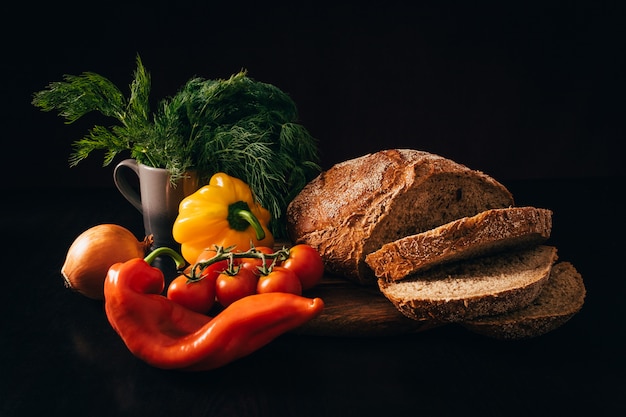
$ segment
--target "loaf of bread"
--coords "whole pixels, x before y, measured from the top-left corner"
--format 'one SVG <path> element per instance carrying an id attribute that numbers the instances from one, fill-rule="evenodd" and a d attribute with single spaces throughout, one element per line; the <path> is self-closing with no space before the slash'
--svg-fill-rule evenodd
<path id="1" fill-rule="evenodd" d="M 586 294 L 586 289 L 581 275 L 570 262 L 560 262 L 553 266 L 548 281 L 539 295 L 534 301 L 524 308 L 501 314 L 477 318 L 465 321 L 461 324 L 473 332 L 494 338 L 508 340 L 523 339 L 540 336 L 561 326 L 582 309 Z"/>
<path id="2" fill-rule="evenodd" d="M 402 238 L 384 245 L 378 250 L 366 256 L 365 260 L 377 277 L 392 281 L 401 279 L 409 275 L 424 271 L 438 264 L 472 258 L 513 248 L 521 248 L 543 243 L 549 238 L 552 227 L 552 214 L 551 210 L 532 207 L 510 207 L 508 208 L 487 210 L 473 216 L 461 218 L 424 232 Z"/>
<path id="3" fill-rule="evenodd" d="M 427 319 L 443 322 L 461 322 L 477 317 L 498 314 L 519 309 L 528 305 L 537 298 L 548 279 L 553 265 L 557 258 L 557 250 L 554 246 L 539 245 L 520 250 L 511 250 L 501 253 L 449 264 L 443 264 L 399 281 L 378 280 L 380 290 L 405 316 L 419 320 Z"/>
<path id="4" fill-rule="evenodd" d="M 306 243 L 316 248 L 324 260 L 327 272 L 345 277 L 361 284 L 376 285 L 376 277 L 365 261 L 366 255 L 379 249 L 385 244 L 407 236 L 420 233 L 463 217 L 473 216 L 486 210 L 514 206 L 513 196 L 502 184 L 485 174 L 440 156 L 426 152 L 408 149 L 392 149 L 369 154 L 334 165 L 307 184 L 288 206 L 286 216 L 289 236 L 294 243 Z"/>

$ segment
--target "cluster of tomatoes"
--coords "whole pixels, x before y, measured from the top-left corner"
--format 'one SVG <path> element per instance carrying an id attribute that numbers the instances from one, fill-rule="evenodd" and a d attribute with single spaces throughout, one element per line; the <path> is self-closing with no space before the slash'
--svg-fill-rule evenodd
<path id="1" fill-rule="evenodd" d="M 217 303 L 223 307 L 227 307 L 238 299 L 254 294 L 273 292 L 284 292 L 302 295 L 303 291 L 311 288 L 318 284 L 323 275 L 324 269 L 323 261 L 317 250 L 309 245 L 299 244 L 281 252 L 281 257 L 270 247 L 257 247 L 253 249 L 254 256 L 246 257 L 233 257 L 216 261 L 203 268 L 199 279 L 190 279 L 189 274 L 181 274 L 170 283 L 167 290 L 167 298 L 193 311 L 205 314 Z M 216 252 L 212 250 L 205 250 L 196 261 L 197 265 L 215 257 Z M 269 257 L 260 256 L 261 252 Z"/>

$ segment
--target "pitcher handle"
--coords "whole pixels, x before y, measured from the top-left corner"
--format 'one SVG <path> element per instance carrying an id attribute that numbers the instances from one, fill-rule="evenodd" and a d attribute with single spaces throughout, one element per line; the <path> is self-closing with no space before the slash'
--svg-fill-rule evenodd
<path id="1" fill-rule="evenodd" d="M 139 192 L 130 184 L 126 175 L 130 169 L 139 179 L 139 167 L 137 161 L 134 159 L 125 159 L 118 163 L 113 171 L 114 183 L 121 194 L 136 208 L 142 213 L 143 213 L 141 198 Z"/>

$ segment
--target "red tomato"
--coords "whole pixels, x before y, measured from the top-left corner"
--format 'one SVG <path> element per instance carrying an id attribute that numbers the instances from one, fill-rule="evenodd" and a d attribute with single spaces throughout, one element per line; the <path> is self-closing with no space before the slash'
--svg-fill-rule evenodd
<path id="1" fill-rule="evenodd" d="M 188 282 L 188 277 L 184 275 L 180 275 L 173 280 L 168 287 L 167 294 L 167 298 L 193 311 L 204 314 L 208 312 L 213 306 L 215 302 L 215 277 L 203 274 L 203 278 L 198 281 Z"/>
<path id="2" fill-rule="evenodd" d="M 226 272 L 220 273 L 217 278 L 215 288 L 217 301 L 224 307 L 226 307 L 235 301 L 246 296 L 251 295 L 256 293 L 258 277 L 253 271 L 245 268 L 239 268 L 235 275 L 231 275 Z"/>
<path id="3" fill-rule="evenodd" d="M 256 289 L 257 293 L 282 292 L 300 295 L 302 294 L 302 286 L 299 278 L 294 272 L 286 268 L 279 266 L 275 266 L 270 273 L 259 278 L 257 287 Z"/>
<path id="4" fill-rule="evenodd" d="M 302 244 L 293 246 L 289 250 L 289 257 L 283 262 L 282 266 L 293 271 L 300 279 L 303 290 L 310 289 L 319 283 L 323 277 L 324 269 L 324 263 L 318 251 L 310 245 Z"/>

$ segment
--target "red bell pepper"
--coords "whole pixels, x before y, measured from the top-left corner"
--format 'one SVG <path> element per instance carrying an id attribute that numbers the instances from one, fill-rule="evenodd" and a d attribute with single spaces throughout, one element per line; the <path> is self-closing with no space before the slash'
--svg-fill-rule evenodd
<path id="1" fill-rule="evenodd" d="M 182 257 L 170 249 L 161 248 L 154 251 L 144 259 L 138 258 L 112 265 L 108 272 L 104 287 L 105 309 L 108 320 L 132 353 L 143 361 L 157 368 L 196 371 L 209 370 L 223 366 L 235 360 L 248 355 L 269 343 L 277 337 L 305 323 L 320 314 L 325 305 L 320 298 L 310 298 L 284 293 L 272 293 L 251 295 L 233 303 L 214 317 L 194 312 L 168 299 L 161 294 L 165 286 L 163 273 L 148 263 L 156 256 L 166 252 L 173 256 L 179 267 L 185 266 Z"/>

